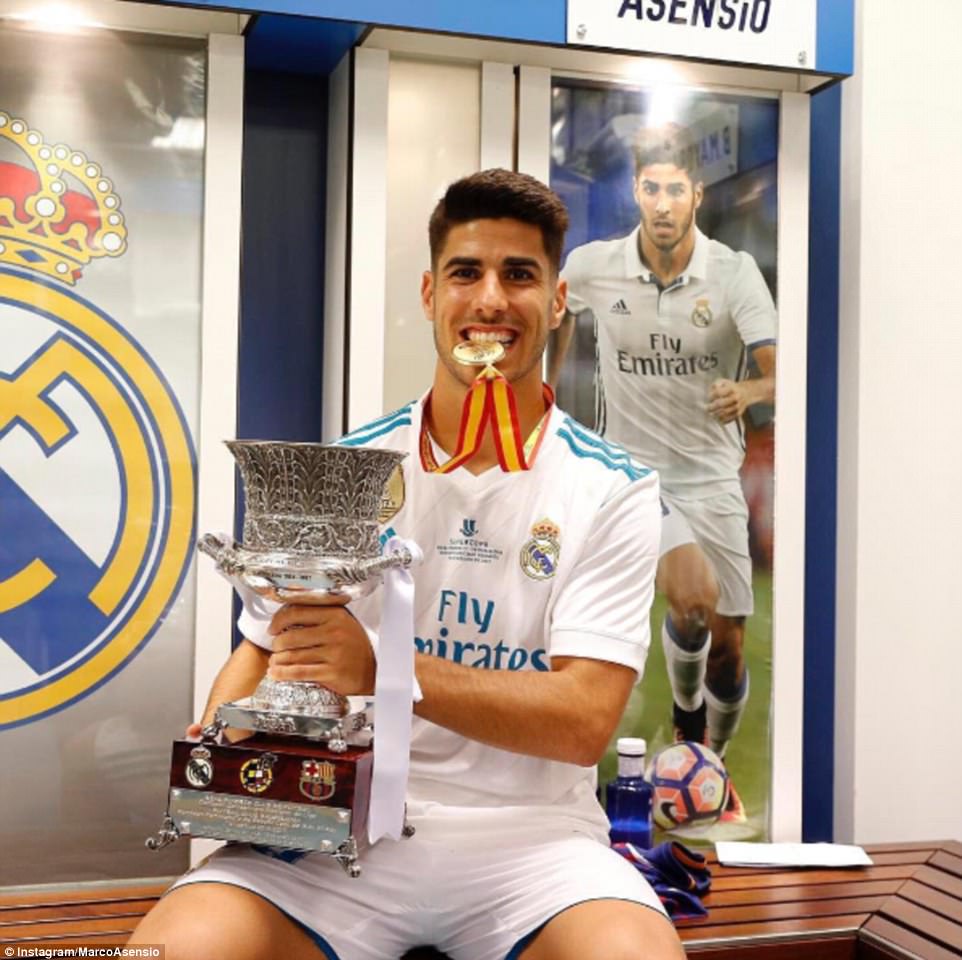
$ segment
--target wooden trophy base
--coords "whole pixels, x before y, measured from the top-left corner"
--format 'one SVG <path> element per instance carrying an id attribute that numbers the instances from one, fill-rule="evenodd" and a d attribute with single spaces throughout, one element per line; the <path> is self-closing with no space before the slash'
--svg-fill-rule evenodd
<path id="1" fill-rule="evenodd" d="M 173 743 L 167 829 L 177 835 L 254 843 L 292 850 L 317 851 L 335 856 L 353 876 L 359 874 L 356 857 L 367 845 L 367 819 L 373 756 L 370 747 L 349 746 L 344 752 L 335 752 L 304 738 L 257 734 L 235 744 L 186 739 Z"/>

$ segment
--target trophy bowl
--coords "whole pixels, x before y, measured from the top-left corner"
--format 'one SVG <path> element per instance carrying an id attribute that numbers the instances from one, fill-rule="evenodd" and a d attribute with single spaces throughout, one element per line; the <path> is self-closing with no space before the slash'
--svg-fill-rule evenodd
<path id="1" fill-rule="evenodd" d="M 406 454 L 395 451 L 281 441 L 227 441 L 240 470 L 246 502 L 242 544 L 214 533 L 203 536 L 197 547 L 213 558 L 223 572 L 264 599 L 280 602 L 317 603 L 346 602 L 368 594 L 380 583 L 380 575 L 391 567 L 410 564 L 410 557 L 381 554 L 378 521 L 386 484 Z"/>
<path id="2" fill-rule="evenodd" d="M 210 533 L 197 543 L 238 586 L 267 601 L 318 604 L 344 603 L 369 594 L 380 583 L 384 571 L 413 562 L 409 550 L 382 555 L 378 521 L 387 482 L 406 454 L 393 451 L 299 442 L 240 440 L 226 442 L 237 463 L 246 495 L 242 545 Z M 311 721 L 340 719 L 350 712 L 349 700 L 318 684 L 307 681 L 276 681 L 266 676 L 250 698 L 222 706 L 218 715 L 223 724 L 276 733 L 319 736 L 334 730 L 333 749 L 344 746 L 343 729 Z"/>

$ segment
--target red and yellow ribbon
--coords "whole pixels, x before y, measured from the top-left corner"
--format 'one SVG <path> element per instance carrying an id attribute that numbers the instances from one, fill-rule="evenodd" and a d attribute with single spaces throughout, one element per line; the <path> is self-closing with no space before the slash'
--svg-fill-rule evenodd
<path id="1" fill-rule="evenodd" d="M 498 461 L 503 471 L 512 472 L 530 469 L 536 455 L 550 408 L 554 401 L 553 392 L 548 384 L 543 385 L 546 412 L 526 442 L 522 441 L 517 407 L 513 390 L 505 377 L 493 365 L 487 365 L 473 383 L 464 401 L 455 453 L 445 463 L 438 465 L 434 456 L 426 423 L 429 418 L 430 396 L 425 400 L 420 441 L 421 464 L 427 472 L 449 473 L 463 465 L 478 452 L 489 424 L 492 429 Z"/>

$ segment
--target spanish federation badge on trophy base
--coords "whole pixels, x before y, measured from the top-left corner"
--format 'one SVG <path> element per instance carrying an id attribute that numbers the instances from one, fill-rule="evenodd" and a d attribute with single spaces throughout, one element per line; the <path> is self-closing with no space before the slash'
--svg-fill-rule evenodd
<path id="1" fill-rule="evenodd" d="M 219 706 L 214 723 L 204 729 L 201 740 L 177 740 L 173 746 L 167 817 L 158 835 L 146 841 L 153 850 L 184 836 L 248 842 L 293 850 L 329 853 L 353 876 L 359 876 L 358 856 L 369 843 L 369 820 L 373 831 L 375 813 L 368 808 L 374 782 L 372 747 L 373 697 L 344 697 L 316 682 L 274 681 L 266 676 L 252 696 Z M 387 485 L 405 455 L 392 451 L 296 443 L 234 441 L 227 444 L 240 466 L 247 506 L 242 544 L 208 534 L 198 544 L 243 595 L 281 603 L 321 604 L 356 599 L 373 591 L 391 572 L 414 565 L 420 556 L 415 545 L 403 542 L 382 553 L 377 520 L 386 503 L 403 504 L 403 485 Z M 373 835 L 409 836 L 413 831 L 403 823 L 404 783 L 391 783 L 383 795 L 390 796 L 389 813 L 397 808 L 394 829 L 380 829 Z M 230 743 L 221 736 L 226 728 L 256 731 L 250 738 Z M 406 645 L 413 673 L 413 635 L 391 638 Z M 380 650 L 377 673 L 390 658 L 390 650 Z M 382 622 L 382 648 L 390 647 L 387 626 Z"/>

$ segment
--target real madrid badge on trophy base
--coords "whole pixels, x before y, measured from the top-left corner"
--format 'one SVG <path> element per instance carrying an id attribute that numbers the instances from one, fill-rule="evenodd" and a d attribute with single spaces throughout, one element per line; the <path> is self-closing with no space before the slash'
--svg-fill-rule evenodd
<path id="1" fill-rule="evenodd" d="M 183 739 L 174 742 L 167 816 L 160 832 L 146 843 L 155 850 L 184 835 L 255 843 L 291 849 L 330 853 L 353 876 L 359 875 L 358 855 L 369 842 L 369 800 L 376 780 L 371 742 L 373 697 L 344 697 L 319 684 L 306 681 L 274 681 L 266 676 L 252 696 L 219 706 L 214 723 L 204 729 L 201 741 Z M 240 468 L 247 503 L 242 544 L 209 534 L 200 539 L 199 549 L 213 558 L 242 596 L 274 602 L 319 603 L 357 599 L 373 591 L 382 580 L 391 589 L 394 577 L 420 559 L 415 544 L 403 543 L 382 554 L 377 521 L 386 503 L 403 502 L 403 480 L 387 485 L 405 455 L 391 451 L 300 443 L 237 441 L 227 443 Z M 408 646 L 400 651 L 413 677 L 413 635 L 392 638 Z M 234 744 L 221 737 L 227 727 L 258 732 Z M 403 784 L 391 783 L 390 796 L 401 806 L 396 837 L 403 819 Z M 392 662 L 383 649 L 377 663 Z M 389 640 L 382 623 L 382 646 Z M 409 608 L 414 596 L 407 592 L 405 602 Z"/>

